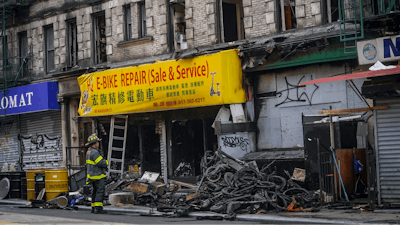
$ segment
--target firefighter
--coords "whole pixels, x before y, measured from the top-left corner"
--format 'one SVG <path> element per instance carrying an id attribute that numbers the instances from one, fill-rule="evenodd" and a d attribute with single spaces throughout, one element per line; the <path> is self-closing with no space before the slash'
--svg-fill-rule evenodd
<path id="1" fill-rule="evenodd" d="M 86 146 L 90 146 L 86 154 L 86 160 L 87 180 L 86 184 L 91 184 L 93 187 L 92 202 L 91 204 L 92 208 L 91 212 L 97 214 L 103 214 L 108 213 L 103 210 L 103 199 L 105 191 L 105 182 L 106 174 L 108 163 L 108 161 L 101 156 L 98 149 L 99 147 L 99 141 L 102 141 L 93 133 L 88 139 Z"/>

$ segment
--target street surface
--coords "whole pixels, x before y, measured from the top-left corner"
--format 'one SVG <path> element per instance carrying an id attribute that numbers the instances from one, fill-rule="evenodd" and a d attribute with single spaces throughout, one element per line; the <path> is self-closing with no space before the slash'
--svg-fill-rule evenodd
<path id="1" fill-rule="evenodd" d="M 120 213 L 114 213 L 99 215 L 101 214 L 93 214 L 89 211 L 83 210 L 71 211 L 73 210 L 51 209 L 29 208 L 19 208 L 19 206 L 0 205 L 0 224 L 183 224 L 181 225 L 190 224 L 261 224 L 256 222 L 238 221 L 210 220 L 198 220 L 194 217 L 189 217 L 169 218 L 157 216 L 141 216 L 138 214 L 128 213 L 130 214 Z"/>

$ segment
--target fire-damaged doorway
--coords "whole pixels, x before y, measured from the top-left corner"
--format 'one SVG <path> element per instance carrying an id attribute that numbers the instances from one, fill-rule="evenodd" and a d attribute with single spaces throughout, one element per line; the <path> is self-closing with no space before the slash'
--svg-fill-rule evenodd
<path id="1" fill-rule="evenodd" d="M 156 172 L 161 173 L 160 152 L 160 142 L 159 135 L 156 131 L 156 126 L 155 122 L 148 122 L 144 123 L 129 123 L 128 125 L 125 149 L 124 166 L 123 171 L 133 171 L 139 174 L 143 174 L 146 171 Z M 110 136 L 109 138 L 110 123 L 101 123 L 98 130 L 102 140 L 102 148 L 106 158 L 108 155 L 109 142 Z M 113 146 L 121 149 L 123 145 L 123 141 L 114 141 Z M 123 135 L 123 130 L 114 130 L 114 135 L 122 137 Z M 114 151 L 112 154 L 111 158 L 123 158 Z M 117 169 L 121 165 L 115 165 Z M 111 168 L 113 168 L 113 164 L 111 164 Z"/>
<path id="2" fill-rule="evenodd" d="M 159 133 L 156 132 L 156 123 L 148 123 L 146 124 L 140 124 L 139 127 L 140 148 L 142 149 L 141 160 L 142 167 L 141 168 L 143 174 L 146 171 L 161 173 L 161 172 L 160 139 Z"/>
<path id="3" fill-rule="evenodd" d="M 172 173 L 173 179 L 194 183 L 197 179 L 197 176 L 201 175 L 200 161 L 206 150 L 216 150 L 217 144 L 217 138 L 212 127 L 211 126 L 215 118 L 207 118 L 205 119 L 181 120 L 175 120 L 171 121 L 171 141 Z"/>

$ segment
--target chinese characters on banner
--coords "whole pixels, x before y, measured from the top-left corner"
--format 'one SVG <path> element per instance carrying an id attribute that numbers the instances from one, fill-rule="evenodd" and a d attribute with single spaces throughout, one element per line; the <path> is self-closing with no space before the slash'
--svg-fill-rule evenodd
<path id="1" fill-rule="evenodd" d="M 242 86 L 242 76 L 241 63 L 236 50 L 229 50 L 214 54 L 176 61 L 172 60 L 143 65 L 139 66 L 108 70 L 89 74 L 84 74 L 77 79 L 80 86 L 81 92 L 80 106 L 78 111 L 81 116 L 94 116 L 164 110 L 226 104 L 242 103 L 246 102 L 245 93 Z"/>

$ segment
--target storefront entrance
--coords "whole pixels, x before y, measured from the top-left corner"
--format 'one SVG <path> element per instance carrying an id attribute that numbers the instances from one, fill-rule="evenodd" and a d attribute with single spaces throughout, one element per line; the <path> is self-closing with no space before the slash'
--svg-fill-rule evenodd
<path id="1" fill-rule="evenodd" d="M 141 143 L 142 149 L 142 174 L 146 171 L 161 173 L 160 150 L 160 136 L 158 132 L 156 132 L 156 123 L 150 123 L 148 124 L 143 124 L 139 125 L 139 135 Z"/>
<path id="2" fill-rule="evenodd" d="M 179 120 L 171 121 L 171 140 L 172 162 L 172 175 L 174 179 L 181 180 L 188 182 L 195 182 L 197 176 L 201 175 L 201 171 L 200 162 L 206 150 L 215 150 L 217 145 L 217 139 L 211 126 L 214 119 L 212 118 L 207 118 L 205 119 Z"/>
<path id="3" fill-rule="evenodd" d="M 124 171 L 134 171 L 138 173 L 141 172 L 142 174 L 146 171 L 161 173 L 160 154 L 160 140 L 159 135 L 156 131 L 156 126 L 155 122 L 144 122 L 146 123 L 128 124 L 125 152 L 124 165 Z M 102 139 L 102 148 L 105 158 L 108 154 L 110 123 L 101 123 L 98 127 L 99 134 Z M 123 148 L 123 141 L 114 140 L 113 146 L 120 148 Z M 114 136 L 123 136 L 123 130 L 115 130 Z M 119 155 L 114 155 L 120 152 L 113 152 L 112 158 L 123 158 Z M 119 168 L 120 165 L 112 165 L 116 162 L 112 162 L 111 167 Z"/>

